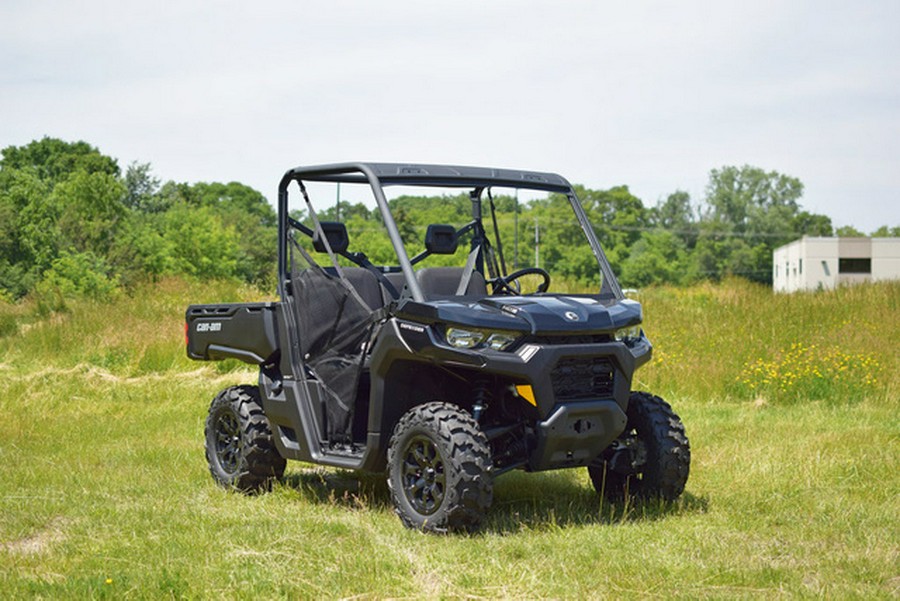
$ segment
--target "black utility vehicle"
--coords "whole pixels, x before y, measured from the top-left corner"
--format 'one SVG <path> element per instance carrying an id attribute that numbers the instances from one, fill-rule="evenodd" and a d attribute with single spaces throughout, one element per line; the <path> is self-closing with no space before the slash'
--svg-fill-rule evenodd
<path id="1" fill-rule="evenodd" d="M 292 169 L 280 181 L 278 201 L 279 231 L 278 302 L 194 305 L 186 313 L 187 353 L 198 361 L 234 358 L 259 366 L 259 384 L 227 388 L 213 399 L 206 424 L 206 455 L 213 478 L 225 487 L 254 492 L 283 475 L 286 459 L 386 474 L 396 512 L 406 526 L 431 531 L 475 529 L 492 502 L 492 479 L 511 469 L 531 471 L 586 467 L 597 492 L 613 499 L 631 495 L 673 500 L 682 494 L 689 472 L 690 448 L 680 419 L 660 397 L 630 390 L 634 371 L 651 357 L 651 346 L 641 329 L 641 306 L 623 295 L 584 210 L 567 180 L 555 174 L 456 166 L 352 163 Z M 409 206 L 393 215 L 386 193 L 421 187 L 450 193 L 433 201 L 443 208 L 465 204 L 470 212 L 461 223 L 411 224 Z M 378 218 L 320 221 L 309 196 L 340 187 L 365 190 L 378 208 Z M 520 223 L 520 201 L 542 209 L 535 223 Z M 304 202 L 289 212 L 289 188 L 296 188 Z M 541 239 L 554 243 L 541 257 Z"/>

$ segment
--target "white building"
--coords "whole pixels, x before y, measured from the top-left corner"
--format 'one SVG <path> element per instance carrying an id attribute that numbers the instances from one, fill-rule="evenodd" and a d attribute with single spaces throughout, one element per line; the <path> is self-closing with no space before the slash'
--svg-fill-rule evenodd
<path id="1" fill-rule="evenodd" d="M 900 238 L 861 238 L 805 237 L 775 249 L 773 255 L 773 285 L 775 292 L 793 292 L 799 290 L 831 289 L 839 285 L 900 278 Z"/>

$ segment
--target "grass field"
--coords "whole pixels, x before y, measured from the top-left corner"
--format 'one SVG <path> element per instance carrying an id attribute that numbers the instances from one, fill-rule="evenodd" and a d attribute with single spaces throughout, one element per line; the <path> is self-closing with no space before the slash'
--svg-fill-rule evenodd
<path id="1" fill-rule="evenodd" d="M 383 480 L 291 462 L 285 480 L 270 493 L 250 498 L 216 488 L 207 472 L 202 447 L 203 422 L 209 401 L 218 390 L 233 383 L 253 383 L 256 374 L 237 364 L 199 364 L 183 359 L 183 311 L 188 302 L 253 300 L 260 294 L 228 283 L 193 284 L 171 279 L 109 305 L 73 304 L 68 312 L 38 319 L 30 305 L 0 305 L 0 598 L 70 598 L 330 598 L 339 597 L 610 598 L 633 597 L 697 598 L 770 597 L 900 598 L 900 352 L 900 284 L 871 285 L 825 293 L 775 296 L 767 289 L 736 281 L 687 289 L 644 290 L 645 328 L 655 344 L 655 362 L 638 373 L 635 386 L 665 396 L 682 416 L 692 443 L 692 470 L 684 498 L 674 505 L 599 502 L 583 469 L 541 474 L 510 473 L 496 480 L 494 506 L 482 533 L 470 536 L 431 536 L 405 530 L 392 512 Z"/>

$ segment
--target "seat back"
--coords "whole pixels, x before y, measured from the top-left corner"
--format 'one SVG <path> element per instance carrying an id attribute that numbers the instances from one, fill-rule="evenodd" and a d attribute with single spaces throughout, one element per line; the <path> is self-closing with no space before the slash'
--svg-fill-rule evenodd
<path id="1" fill-rule="evenodd" d="M 464 268 L 452 267 L 431 267 L 420 270 L 417 274 L 417 278 L 425 298 L 448 297 L 455 296 L 462 279 Z M 481 273 L 473 271 L 464 296 L 476 296 L 480 297 L 487 296 L 487 289 L 485 279 Z"/>
<path id="2" fill-rule="evenodd" d="M 406 286 L 406 280 L 404 274 L 401 272 L 394 272 L 392 273 L 385 273 L 384 276 L 394 287 L 398 293 L 402 294 L 405 286 Z M 385 304 L 395 299 L 392 296 L 384 286 L 381 286 Z"/>
<path id="3" fill-rule="evenodd" d="M 343 267 L 342 270 L 347 280 L 356 290 L 359 295 L 372 310 L 376 310 L 382 308 L 385 304 L 377 277 L 372 272 L 367 269 L 359 267 Z"/>

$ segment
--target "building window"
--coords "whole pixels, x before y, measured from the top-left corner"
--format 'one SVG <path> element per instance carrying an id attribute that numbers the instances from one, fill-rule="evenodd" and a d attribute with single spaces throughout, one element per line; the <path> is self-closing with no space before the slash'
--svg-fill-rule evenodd
<path id="1" fill-rule="evenodd" d="M 839 273 L 846 274 L 871 274 L 871 258 L 839 258 Z"/>
<path id="2" fill-rule="evenodd" d="M 799 260 L 799 272 L 802 276 L 803 270 L 803 260 L 801 257 Z"/>

